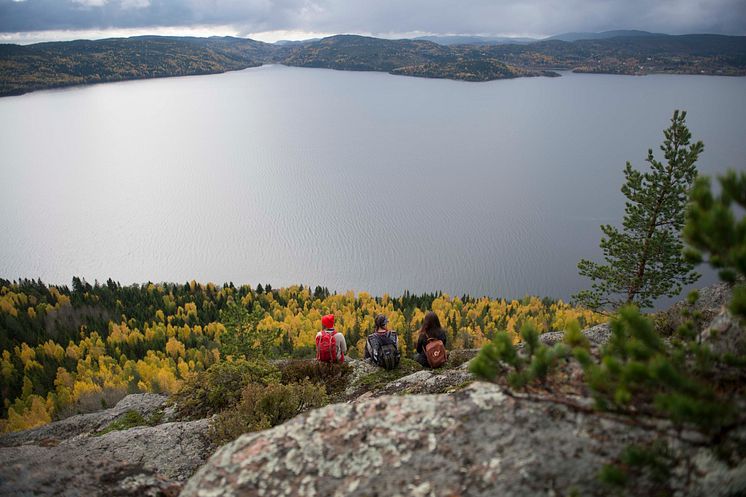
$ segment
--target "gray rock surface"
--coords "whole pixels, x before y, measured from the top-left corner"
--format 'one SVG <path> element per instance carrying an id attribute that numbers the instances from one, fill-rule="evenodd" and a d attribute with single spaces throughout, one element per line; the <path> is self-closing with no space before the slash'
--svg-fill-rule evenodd
<path id="1" fill-rule="evenodd" d="M 222 447 L 187 483 L 181 497 L 294 496 L 493 496 L 567 495 L 574 491 L 584 496 L 607 495 L 608 491 L 600 485 L 597 476 L 602 464 L 615 458 L 627 444 L 648 442 L 660 436 L 667 437 L 675 453 L 697 454 L 702 477 L 693 482 L 677 476 L 672 483 L 683 496 L 725 496 L 730 491 L 746 490 L 746 461 L 731 469 L 713 459 L 707 451 L 696 447 L 697 437 L 680 438 L 664 424 L 617 418 L 550 402 L 507 395 L 498 386 L 479 382 L 456 393 L 439 395 L 390 396 L 348 404 L 337 404 L 311 411 L 271 430 L 245 435 Z M 631 491 L 645 496 L 645 481 L 635 482 Z"/>
<path id="2" fill-rule="evenodd" d="M 719 354 L 742 354 L 746 353 L 746 334 L 742 324 L 738 320 L 733 317 L 727 309 L 723 308 L 705 327 L 700 335 L 702 342 L 710 345 L 713 351 Z"/>
<path id="3" fill-rule="evenodd" d="M 611 335 L 610 327 L 608 323 L 603 323 L 581 331 L 587 337 L 591 347 L 591 349 L 598 349 L 608 341 Z M 564 331 L 558 331 L 554 332 L 548 332 L 540 335 L 539 340 L 549 346 L 562 342 L 564 335 Z"/>
<path id="4" fill-rule="evenodd" d="M 447 363 L 445 367 L 434 370 L 424 369 L 393 380 L 383 385 L 378 385 L 371 387 L 364 384 L 366 377 L 377 374 L 385 373 L 382 369 L 366 361 L 349 361 L 353 369 L 349 379 L 347 387 L 342 397 L 346 401 L 354 401 L 392 394 L 431 394 L 444 393 L 464 387 L 468 383 L 474 380 L 474 376 L 468 371 L 468 361 L 477 354 L 478 349 L 469 349 L 455 354 L 457 361 Z M 450 366 L 458 363 L 457 367 Z"/>
<path id="5" fill-rule="evenodd" d="M 475 357 L 478 353 L 480 349 L 459 349 L 455 350 L 449 350 L 448 362 L 447 364 L 452 367 L 459 367 L 468 362 Z"/>
<path id="6" fill-rule="evenodd" d="M 746 334 L 742 323 L 731 315 L 727 308 L 732 295 L 732 287 L 725 283 L 719 283 L 699 290 L 699 297 L 692 310 L 701 312 L 701 318 L 700 322 L 701 330 L 699 335 L 702 342 L 708 344 L 716 354 L 746 354 Z M 686 318 L 680 313 L 689 306 L 684 302 L 679 302 L 664 313 L 665 323 L 675 329 L 682 324 Z"/>
<path id="7" fill-rule="evenodd" d="M 343 397 L 348 398 L 354 395 L 359 386 L 362 379 L 366 376 L 375 373 L 381 369 L 366 360 L 349 360 L 348 362 L 351 366 L 353 368 L 348 380 L 348 384 Z"/>
<path id="8" fill-rule="evenodd" d="M 33 429 L 19 432 L 5 434 L 0 437 L 0 447 L 6 447 L 34 443 L 56 444 L 63 440 L 79 435 L 99 431 L 129 411 L 135 411 L 146 418 L 163 409 L 167 396 L 156 394 L 145 393 L 141 394 L 130 394 L 117 403 L 115 407 L 97 412 L 77 415 Z"/>
<path id="9" fill-rule="evenodd" d="M 655 317 L 657 327 L 663 334 L 672 334 L 688 319 L 683 314 L 683 310 L 697 311 L 701 313 L 701 318 L 699 323 L 701 340 L 712 348 L 713 352 L 720 354 L 746 354 L 746 334 L 743 325 L 731 315 L 726 306 L 730 300 L 732 293 L 731 286 L 725 283 L 718 283 L 699 290 L 699 298 L 692 308 L 685 300 L 678 302 L 666 311 L 659 312 Z M 589 339 L 592 351 L 597 350 L 608 341 L 611 335 L 610 325 L 605 323 L 583 330 L 583 334 Z M 564 336 L 564 331 L 543 333 L 539 339 L 547 345 L 551 346 L 562 341 Z"/>
<path id="10" fill-rule="evenodd" d="M 15 434 L 14 441 L 24 443 L 0 448 L 0 495 L 27 496 L 35 495 L 86 496 L 130 495 L 177 496 L 183 482 L 203 464 L 214 450 L 208 438 L 208 419 L 189 422 L 167 423 L 152 427 L 146 426 L 110 432 L 100 436 L 91 435 L 117 417 L 116 413 L 137 410 L 144 415 L 161 408 L 163 401 L 162 395 L 129 395 L 113 409 L 56 422 L 39 429 Z"/>
<path id="11" fill-rule="evenodd" d="M 393 381 L 371 393 L 370 397 L 380 397 L 385 395 L 398 394 L 430 394 L 445 393 L 451 390 L 456 390 L 475 380 L 475 377 L 467 370 L 463 368 L 430 371 L 429 370 L 421 370 Z"/>
<path id="12" fill-rule="evenodd" d="M 682 315 L 682 311 L 688 309 L 701 312 L 702 316 L 702 323 L 706 324 L 711 322 L 722 310 L 725 305 L 731 298 L 731 285 L 724 283 L 717 283 L 698 290 L 699 298 L 694 306 L 690 308 L 689 304 L 684 300 L 677 302 L 668 309 L 664 311 L 657 313 L 657 323 L 661 332 L 665 334 L 672 334 L 685 322 L 686 318 Z"/>

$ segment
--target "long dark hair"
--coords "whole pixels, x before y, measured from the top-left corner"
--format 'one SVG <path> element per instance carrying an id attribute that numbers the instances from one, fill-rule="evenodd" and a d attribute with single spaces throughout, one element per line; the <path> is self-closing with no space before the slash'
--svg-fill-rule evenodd
<path id="1" fill-rule="evenodd" d="M 423 322 L 419 335 L 421 339 L 424 338 L 432 338 L 431 332 L 441 329 L 441 325 L 437 314 L 430 310 L 425 316 Z"/>

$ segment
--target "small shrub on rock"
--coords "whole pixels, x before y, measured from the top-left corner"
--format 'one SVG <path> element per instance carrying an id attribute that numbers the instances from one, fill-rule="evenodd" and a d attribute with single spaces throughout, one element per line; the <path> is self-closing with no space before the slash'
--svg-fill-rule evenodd
<path id="1" fill-rule="evenodd" d="M 220 362 L 186 380 L 181 390 L 171 398 L 176 407 L 176 415 L 182 418 L 200 418 L 209 416 L 234 406 L 240 401 L 242 391 L 249 383 L 257 383 L 263 385 L 279 381 L 281 376 L 280 372 L 275 366 L 264 360 L 255 360 L 251 361 L 241 359 L 233 361 L 226 361 Z"/>
<path id="2" fill-rule="evenodd" d="M 321 407 L 327 403 L 327 396 L 324 386 L 305 381 L 301 383 L 293 383 L 287 384 L 273 383 L 266 385 L 254 383 L 248 385 L 243 389 L 240 402 L 233 408 L 220 413 L 212 424 L 211 433 L 213 440 L 217 443 L 225 443 L 234 439 L 244 433 L 266 429 L 280 424 L 294 417 L 307 409 Z"/>
<path id="3" fill-rule="evenodd" d="M 521 388 L 536 380 L 544 381 L 558 361 L 569 356 L 571 352 L 578 356 L 587 355 L 588 341 L 581 333 L 577 322 L 571 323 L 565 336 L 565 343 L 559 343 L 549 347 L 539 341 L 539 333 L 531 323 L 527 322 L 522 327 L 520 333 L 525 346 L 521 352 L 517 349 L 507 332 L 501 332 L 496 334 L 492 342 L 484 346 L 476 357 L 470 364 L 470 371 L 480 378 L 493 381 L 506 372 L 508 383 L 515 388 Z"/>
<path id="4" fill-rule="evenodd" d="M 102 430 L 94 434 L 94 436 L 100 436 L 113 431 L 117 431 L 126 430 L 138 426 L 149 425 L 148 421 L 138 412 L 131 409 L 119 418 L 113 421 Z"/>
<path id="5" fill-rule="evenodd" d="M 733 420 L 733 407 L 730 401 L 719 394 L 708 381 L 705 369 L 697 367 L 697 358 L 692 347 L 700 348 L 696 342 L 681 340 L 668 347 L 656 333 L 653 322 L 644 316 L 634 307 L 623 308 L 611 324 L 612 338 L 603 349 L 600 362 L 588 364 L 585 368 L 586 377 L 599 407 L 625 410 L 632 407 L 637 411 L 641 410 L 664 416 L 678 423 L 694 423 L 705 431 L 715 430 Z M 705 354 L 707 349 L 703 348 L 700 354 Z"/>
<path id="6" fill-rule="evenodd" d="M 325 363 L 312 360 L 288 360 L 281 364 L 279 368 L 281 375 L 281 384 L 301 383 L 307 381 L 324 386 L 326 391 L 327 395 L 333 395 L 343 391 L 347 384 L 349 376 L 352 371 L 352 367 L 346 363 Z"/>

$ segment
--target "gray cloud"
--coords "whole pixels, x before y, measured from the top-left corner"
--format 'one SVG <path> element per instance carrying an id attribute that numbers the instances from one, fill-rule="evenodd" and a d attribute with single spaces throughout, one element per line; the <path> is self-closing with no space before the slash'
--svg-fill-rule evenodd
<path id="1" fill-rule="evenodd" d="M 671 33 L 708 32 L 730 34 L 746 34 L 746 3 L 742 0 L 59 0 L 58 0 L 0 0 L 0 33 L 8 33 L 47 30 L 66 30 L 203 26 L 207 25 L 234 26 L 238 32 L 250 33 L 279 30 L 342 33 L 409 33 L 413 32 L 475 34 L 538 33 L 551 34 L 570 31 L 595 31 L 629 28 Z"/>

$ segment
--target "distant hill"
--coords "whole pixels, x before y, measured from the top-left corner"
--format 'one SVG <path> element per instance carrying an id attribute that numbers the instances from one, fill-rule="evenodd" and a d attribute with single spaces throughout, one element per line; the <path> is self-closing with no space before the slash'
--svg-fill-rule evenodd
<path id="1" fill-rule="evenodd" d="M 534 38 L 518 37 L 494 37 L 472 36 L 459 36 L 455 35 L 445 36 L 432 35 L 414 38 L 414 40 L 420 40 L 429 41 L 447 46 L 454 45 L 484 45 L 507 44 L 525 44 L 535 42 L 540 40 Z"/>
<path id="2" fill-rule="evenodd" d="M 293 66 L 370 71 L 390 71 L 396 68 L 409 65 L 448 60 L 452 58 L 451 52 L 448 48 L 429 41 L 405 40 L 392 40 L 353 35 L 338 35 L 293 47 L 282 63 Z"/>
<path id="3" fill-rule="evenodd" d="M 527 45 L 498 45 L 480 48 L 491 56 L 518 67 L 560 69 L 581 72 L 639 75 L 660 73 L 675 74 L 700 74 L 742 76 L 746 75 L 746 36 L 705 35 L 659 35 L 651 34 L 643 36 L 620 36 L 567 42 L 559 40 L 546 40 Z"/>
<path id="4" fill-rule="evenodd" d="M 638 30 L 610 30 L 612 31 L 596 32 L 574 32 L 559 34 L 547 38 L 544 40 L 557 40 L 571 42 L 580 40 L 597 39 L 603 39 L 619 37 L 634 37 L 657 36 L 665 36 L 667 35 Z"/>
<path id="5" fill-rule="evenodd" d="M 24 46 L 16 45 L 0 45 L 0 96 L 25 93 L 34 90 L 84 84 L 150 78 L 218 73 L 255 66 L 272 61 L 275 54 L 279 53 L 272 45 L 248 39 L 225 37 L 198 38 L 181 37 L 141 36 L 139 37 L 106 39 L 93 41 L 85 40 L 45 43 Z"/>
<path id="6" fill-rule="evenodd" d="M 270 44 L 243 38 L 225 37 L 196 38 L 148 36 L 20 45 L 0 45 L 0 96 L 16 95 L 40 89 L 123 80 L 218 73 L 272 63 L 294 66 L 363 71 L 381 71 L 399 75 L 479 81 L 528 76 L 555 76 L 557 70 L 598 73 L 639 75 L 656 73 L 746 76 L 746 37 L 715 35 L 663 35 L 638 31 L 612 31 L 598 34 L 595 38 L 564 41 L 557 38 L 526 43 L 498 43 L 497 38 L 488 43 L 483 38 L 455 37 L 437 43 L 426 39 L 392 40 L 353 35 L 338 35 L 316 40 Z"/>
<path id="7" fill-rule="evenodd" d="M 606 33 L 606 37 L 568 42 L 557 40 L 546 40 L 523 44 L 457 44 L 445 45 L 423 39 L 405 40 L 392 40 L 353 35 L 339 35 L 291 46 L 280 62 L 292 66 L 326 68 L 342 70 L 382 71 L 405 75 L 478 81 L 524 76 L 555 75 L 554 70 L 569 70 L 617 74 L 640 74 L 661 73 L 686 74 L 746 75 L 746 37 L 714 35 L 661 35 L 642 32 L 617 31 Z"/>
<path id="8" fill-rule="evenodd" d="M 509 65 L 486 53 L 452 46 L 446 46 L 424 40 L 392 40 L 352 35 L 337 35 L 294 48 L 281 63 L 292 66 L 326 68 L 342 70 L 373 71 L 382 71 L 400 75 L 434 78 L 444 78 L 471 81 L 484 81 L 525 76 L 549 75 L 545 73 Z"/>

